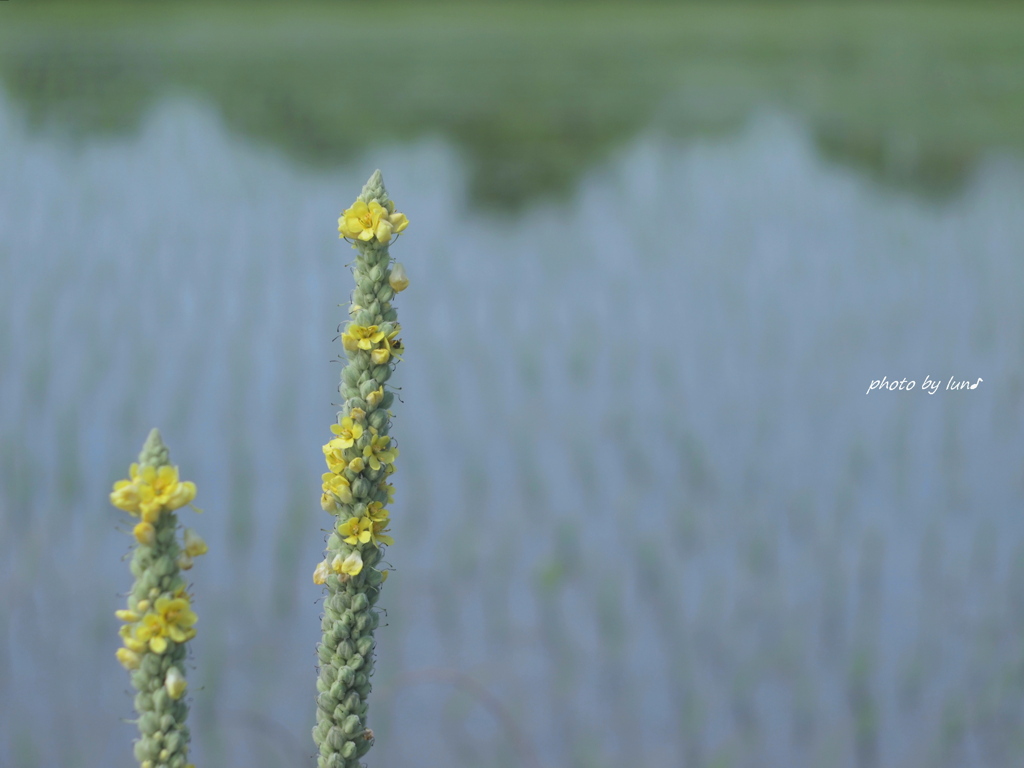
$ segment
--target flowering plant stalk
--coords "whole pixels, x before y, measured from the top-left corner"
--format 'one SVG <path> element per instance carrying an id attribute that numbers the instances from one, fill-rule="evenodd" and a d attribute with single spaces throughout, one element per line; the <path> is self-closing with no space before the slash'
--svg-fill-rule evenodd
<path id="1" fill-rule="evenodd" d="M 131 672 L 132 683 L 137 692 L 134 700 L 140 737 L 134 744 L 134 754 L 141 768 L 194 768 L 188 761 L 189 732 L 185 722 L 189 708 L 183 698 L 187 687 L 184 668 L 187 642 L 195 636 L 196 619 L 181 571 L 192 567 L 193 558 L 208 551 L 205 542 L 190 529 L 185 529 L 181 546 L 177 539 L 178 520 L 173 511 L 191 502 L 197 490 L 192 482 L 180 482 L 177 468 L 170 465 L 168 451 L 156 429 L 151 430 L 137 462 L 130 467 L 129 479 L 117 481 L 110 496 L 113 505 L 140 519 L 132 530 L 137 543 L 130 563 L 135 582 L 127 600 L 127 608 L 115 613 L 125 623 L 119 631 L 124 644 L 115 654 L 122 665 Z"/>
<path id="2" fill-rule="evenodd" d="M 402 350 L 397 315 L 390 302 L 409 282 L 401 265 L 391 266 L 388 244 L 409 224 L 387 195 L 380 172 L 375 171 L 352 206 L 339 219 L 339 236 L 351 241 L 357 254 L 352 266 L 356 285 L 349 313 L 352 318 L 340 337 L 349 362 L 342 370 L 339 391 L 345 402 L 331 431 L 334 436 L 323 448 L 328 470 L 323 476 L 321 507 L 337 518 L 326 546 L 326 558 L 314 569 L 313 582 L 326 586 L 321 642 L 318 646 L 317 722 L 312 734 L 319 749 L 318 768 L 355 768 L 373 743 L 373 733 L 366 725 L 367 702 L 374 660 L 374 632 L 380 617 L 373 609 L 388 573 L 378 568 L 385 546 L 394 542 L 387 532 L 393 489 L 389 482 L 398 452 L 388 435 L 394 394 L 385 388 Z"/>

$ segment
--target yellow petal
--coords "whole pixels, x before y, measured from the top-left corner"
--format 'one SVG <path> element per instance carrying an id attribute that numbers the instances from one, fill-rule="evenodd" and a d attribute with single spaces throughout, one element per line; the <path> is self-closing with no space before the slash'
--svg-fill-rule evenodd
<path id="1" fill-rule="evenodd" d="M 110 500 L 112 505 L 118 508 L 136 515 L 139 513 L 140 495 L 137 486 L 132 482 L 122 480 L 115 484 L 115 489 L 110 495 Z"/>
<path id="2" fill-rule="evenodd" d="M 401 233 L 408 225 L 408 221 L 405 215 L 401 213 L 394 213 L 389 216 L 393 230 L 395 234 Z"/>
<path id="3" fill-rule="evenodd" d="M 173 640 L 178 643 L 184 643 L 187 639 L 184 628 L 174 625 L 173 625 L 168 628 L 168 634 L 171 638 Z"/>
<path id="4" fill-rule="evenodd" d="M 141 653 L 145 652 L 148 646 L 145 642 L 132 638 L 125 638 L 124 641 L 126 648 L 136 653 Z"/>
<path id="5" fill-rule="evenodd" d="M 196 487 L 193 482 L 187 481 L 176 484 L 171 491 L 165 503 L 168 510 L 177 509 L 192 501 L 195 497 L 196 493 Z"/>
<path id="6" fill-rule="evenodd" d="M 141 663 L 141 658 L 136 652 L 124 647 L 117 649 L 116 657 L 125 669 L 130 670 L 138 669 Z"/>
<path id="7" fill-rule="evenodd" d="M 157 521 L 162 510 L 162 506 L 151 502 L 140 506 L 140 513 L 143 521 L 153 524 Z"/>
<path id="8" fill-rule="evenodd" d="M 342 572 L 352 576 L 358 575 L 362 569 L 363 563 L 360 553 L 358 551 L 354 551 L 348 555 L 342 563 L 341 568 Z"/>
<path id="9" fill-rule="evenodd" d="M 155 545 L 156 533 L 154 526 L 150 522 L 142 521 L 135 526 L 133 530 L 133 534 L 140 544 L 147 546 L 151 546 Z"/>

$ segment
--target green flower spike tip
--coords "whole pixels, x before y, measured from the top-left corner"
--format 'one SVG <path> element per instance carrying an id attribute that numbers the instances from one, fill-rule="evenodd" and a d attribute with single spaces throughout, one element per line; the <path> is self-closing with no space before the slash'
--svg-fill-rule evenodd
<path id="1" fill-rule="evenodd" d="M 115 654 L 122 665 L 131 672 L 140 738 L 135 742 L 134 753 L 141 768 L 195 768 L 188 761 L 189 731 L 185 724 L 188 708 L 183 698 L 187 685 L 184 674 L 187 642 L 195 636 L 196 617 L 180 571 L 191 568 L 193 558 L 206 552 L 206 544 L 192 529 L 185 529 L 181 546 L 177 540 L 178 521 L 174 510 L 192 502 L 196 492 L 195 484 L 179 480 L 177 467 L 170 465 L 168 451 L 156 429 L 152 430 L 136 463 L 130 466 L 129 479 L 117 481 L 110 496 L 113 505 L 139 519 L 132 532 L 137 543 L 130 567 L 136 581 L 127 599 L 127 608 L 115 613 L 124 624 L 119 631 L 124 644 Z"/>
<path id="2" fill-rule="evenodd" d="M 318 647 L 320 667 L 317 703 L 317 724 L 312 733 L 319 750 L 318 768 L 355 768 L 373 743 L 373 733 L 366 725 L 367 702 L 374 659 L 374 631 L 380 619 L 374 607 L 388 572 L 378 569 L 384 546 L 394 543 L 387 533 L 393 488 L 388 481 L 399 453 L 388 434 L 394 394 L 385 386 L 403 350 L 396 312 L 390 303 L 396 293 L 410 284 L 401 265 L 392 266 L 388 246 L 409 224 L 404 214 L 397 212 L 384 187 L 379 170 L 372 175 L 357 200 L 339 218 L 339 236 L 351 241 L 357 254 L 352 267 L 356 286 L 353 292 L 349 323 L 340 338 L 347 356 L 339 390 L 345 404 L 331 428 L 332 438 L 323 448 L 328 471 L 322 477 L 321 507 L 336 518 L 323 561 L 314 569 L 313 582 L 326 586 L 321 642 Z"/>

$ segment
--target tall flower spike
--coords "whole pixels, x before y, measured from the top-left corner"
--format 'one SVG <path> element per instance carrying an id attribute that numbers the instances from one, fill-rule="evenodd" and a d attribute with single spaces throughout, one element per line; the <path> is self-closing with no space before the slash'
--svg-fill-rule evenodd
<path id="1" fill-rule="evenodd" d="M 130 566 L 136 581 L 127 599 L 127 608 L 115 612 L 124 623 L 120 632 L 124 644 L 115 656 L 131 674 L 132 684 L 138 692 L 134 700 L 140 737 L 134 744 L 134 756 L 141 766 L 188 766 L 189 731 L 185 723 L 189 707 L 183 699 L 187 686 L 184 675 L 186 644 L 195 634 L 196 615 L 192 610 L 179 564 L 181 558 L 197 556 L 205 551 L 205 544 L 189 529 L 184 548 L 176 540 L 178 520 L 173 510 L 191 502 L 195 495 L 194 483 L 179 481 L 177 467 L 170 465 L 168 451 L 157 430 L 152 429 L 137 462 L 130 467 L 129 479 L 116 482 L 111 497 L 113 505 L 143 520 L 133 527 L 133 538 L 137 543 Z"/>
<path id="2" fill-rule="evenodd" d="M 340 339 L 349 361 L 341 373 L 340 393 L 345 403 L 324 449 L 328 472 L 322 478 L 321 507 L 336 518 L 324 557 L 313 572 L 313 582 L 327 589 L 322 622 L 323 639 L 318 648 L 320 674 L 317 686 L 317 722 L 312 734 L 319 749 L 318 768 L 358 768 L 360 759 L 372 746 L 372 733 L 366 726 L 367 703 L 374 660 L 374 631 L 380 620 L 374 607 L 387 574 L 378 568 L 384 546 L 393 542 L 385 533 L 392 488 L 388 482 L 398 452 L 388 434 L 393 393 L 385 388 L 402 348 L 396 311 L 390 304 L 396 292 L 407 286 L 407 279 L 393 281 L 389 245 L 409 224 L 387 194 L 380 171 L 373 173 L 356 201 L 339 217 L 339 234 L 352 241 L 357 254 L 352 266 L 356 285 L 348 314 L 351 319 Z"/>

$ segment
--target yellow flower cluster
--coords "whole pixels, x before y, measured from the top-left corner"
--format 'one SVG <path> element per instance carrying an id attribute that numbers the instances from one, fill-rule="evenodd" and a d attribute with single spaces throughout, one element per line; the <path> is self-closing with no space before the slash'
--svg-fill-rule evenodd
<path id="1" fill-rule="evenodd" d="M 183 643 L 193 638 L 196 632 L 193 625 L 198 621 L 196 615 L 191 609 L 189 598 L 182 585 L 172 596 L 160 596 L 152 603 L 148 600 L 139 600 L 134 609 L 116 611 L 116 616 L 127 623 L 119 630 L 125 646 L 117 651 L 117 659 L 128 669 L 137 669 L 141 661 L 141 654 L 147 651 L 162 655 L 167 649 L 169 641 Z"/>
<path id="2" fill-rule="evenodd" d="M 381 543 L 389 545 L 393 544 L 393 538 L 385 534 L 389 520 L 389 512 L 378 502 L 371 502 L 370 507 L 377 506 L 376 515 L 372 510 L 368 510 L 366 517 L 350 517 L 346 522 L 339 524 L 337 530 L 344 537 L 344 541 L 351 545 L 371 543 L 376 547 Z"/>
<path id="3" fill-rule="evenodd" d="M 331 561 L 325 560 L 320 562 L 314 570 L 313 579 L 314 584 L 321 585 L 325 584 L 328 576 L 332 572 L 339 574 L 344 578 L 357 575 L 362 571 L 363 561 L 359 551 L 355 550 L 344 557 L 338 553 Z M 384 570 L 381 575 L 381 584 L 387 580 L 390 571 Z"/>
<path id="4" fill-rule="evenodd" d="M 140 467 L 134 462 L 130 467 L 130 479 L 117 481 L 110 496 L 111 503 L 116 507 L 142 518 L 142 522 L 151 525 L 156 522 L 161 512 L 174 510 L 192 502 L 196 493 L 195 483 L 179 481 L 178 468 L 173 466 L 163 466 L 158 469 L 148 465 Z M 144 528 L 135 532 L 138 539 L 143 542 L 143 536 L 148 536 L 148 529 Z"/>
<path id="5" fill-rule="evenodd" d="M 390 333 L 382 332 L 376 325 L 366 326 L 350 323 L 342 335 L 342 342 L 345 349 L 351 352 L 361 350 L 370 352 L 372 362 L 376 365 L 385 365 L 391 358 L 400 359 L 400 353 L 403 349 L 401 341 L 397 336 L 401 329 L 397 323 Z"/>
<path id="6" fill-rule="evenodd" d="M 368 242 L 375 239 L 382 244 L 387 244 L 393 236 L 402 232 L 409 225 L 405 214 L 395 212 L 393 202 L 388 201 L 384 207 L 374 199 L 368 203 L 358 200 L 350 208 L 345 210 L 339 220 L 339 233 L 341 237 Z"/>
<path id="7" fill-rule="evenodd" d="M 389 500 L 393 498 L 393 487 L 385 480 L 393 471 L 398 452 L 387 435 L 381 435 L 375 426 L 364 427 L 366 413 L 360 408 L 354 408 L 338 424 L 332 425 L 331 430 L 335 437 L 322 447 L 329 472 L 322 475 L 322 492 L 321 504 L 324 510 L 336 515 L 342 513 L 346 506 L 357 503 L 352 494 L 352 485 L 367 468 L 377 471 L 383 469 L 386 474 L 379 481 L 379 488 L 387 491 Z M 371 501 L 365 507 L 365 511 L 339 522 L 336 529 L 346 543 L 353 546 L 368 545 L 393 544 L 393 538 L 388 535 L 389 513 L 381 502 Z M 362 571 L 363 562 L 358 549 L 343 557 L 336 555 L 333 560 L 320 563 L 314 573 L 314 583 L 323 584 L 330 572 L 352 577 Z M 383 387 L 369 394 L 378 396 L 366 400 L 373 405 L 378 404 L 383 396 Z"/>

